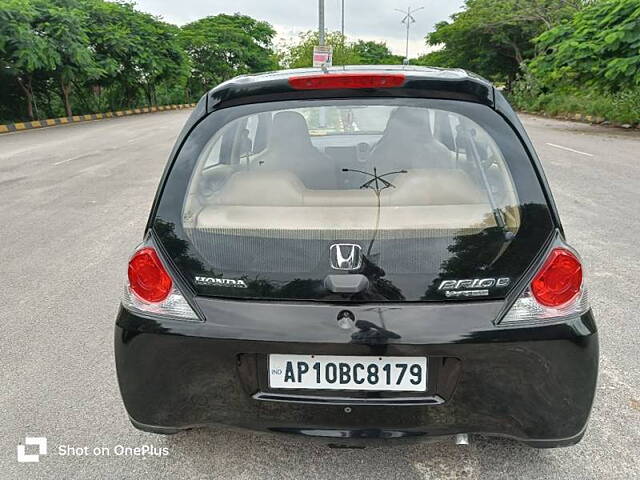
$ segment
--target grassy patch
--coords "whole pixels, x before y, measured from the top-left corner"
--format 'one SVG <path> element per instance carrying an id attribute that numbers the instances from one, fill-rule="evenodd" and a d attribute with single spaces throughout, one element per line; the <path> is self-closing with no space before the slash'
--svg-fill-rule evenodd
<path id="1" fill-rule="evenodd" d="M 516 92 L 509 97 L 517 108 L 535 112 L 542 112 L 552 115 L 563 115 L 582 114 L 600 118 L 611 122 L 625 124 L 640 124 L 640 88 L 616 93 L 605 93 L 587 90 L 583 91 L 548 92 L 535 95 Z"/>

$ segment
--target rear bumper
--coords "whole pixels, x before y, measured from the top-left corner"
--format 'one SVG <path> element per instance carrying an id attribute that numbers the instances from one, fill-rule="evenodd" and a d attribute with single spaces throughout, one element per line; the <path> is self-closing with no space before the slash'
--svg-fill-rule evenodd
<path id="1" fill-rule="evenodd" d="M 250 429 L 339 438 L 386 438 L 453 435 L 459 433 L 478 433 L 510 437 L 538 446 L 558 446 L 576 443 L 584 434 L 595 392 L 598 364 L 598 337 L 591 312 L 566 322 L 532 328 L 502 329 L 489 325 L 485 331 L 451 338 L 451 329 L 440 334 L 436 330 L 430 343 L 410 344 L 411 338 L 374 345 L 339 342 L 333 337 L 329 343 L 316 342 L 317 332 L 311 333 L 309 341 L 288 341 L 286 330 L 282 331 L 280 341 L 268 340 L 225 338 L 217 322 L 208 322 L 197 325 L 139 317 L 121 309 L 115 332 L 115 350 L 119 385 L 127 412 L 136 425 L 148 430 L 181 429 L 222 424 Z M 428 356 L 429 360 L 429 385 L 426 393 L 413 396 L 408 403 L 398 403 L 398 396 L 362 395 L 342 393 L 279 391 L 268 389 L 266 359 L 269 353 L 356 355 Z M 414 322 L 424 322 L 424 318 L 416 318 Z"/>

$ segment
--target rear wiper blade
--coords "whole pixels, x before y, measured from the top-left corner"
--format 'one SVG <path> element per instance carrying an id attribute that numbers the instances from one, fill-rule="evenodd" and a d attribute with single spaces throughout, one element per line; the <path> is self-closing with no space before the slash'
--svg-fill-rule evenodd
<path id="1" fill-rule="evenodd" d="M 355 169 L 343 168 L 342 172 L 355 172 L 370 176 L 373 177 L 372 178 L 360 186 L 361 189 L 368 188 L 373 190 L 376 196 L 377 200 L 376 222 L 373 235 L 367 249 L 367 256 L 371 255 L 372 248 L 377 236 L 379 229 L 381 203 L 380 198 L 382 190 L 389 188 L 396 188 L 393 184 L 383 178 L 387 176 L 403 173 L 407 173 L 407 170 L 402 170 L 385 173 L 381 175 L 377 175 L 377 168 L 373 167 L 373 173 Z M 380 184 L 384 185 L 381 188 Z"/>
<path id="2" fill-rule="evenodd" d="M 370 176 L 373 177 L 372 178 L 360 186 L 361 189 L 366 188 L 371 188 L 377 192 L 379 192 L 387 188 L 395 188 L 395 186 L 390 182 L 384 179 L 384 177 L 397 174 L 403 173 L 407 173 L 407 170 L 403 170 L 388 172 L 381 175 L 377 175 L 377 169 L 375 166 L 373 169 L 374 173 L 367 172 L 361 170 L 345 168 L 342 169 L 343 172 L 355 172 Z M 384 187 L 380 188 L 380 183 L 382 183 Z M 376 184 L 374 188 L 372 188 L 372 184 Z"/>
<path id="3" fill-rule="evenodd" d="M 512 240 L 515 235 L 507 227 L 502 210 L 498 207 L 489 181 L 483 165 L 480 156 L 475 139 L 471 133 L 470 130 L 463 126 L 459 126 L 458 134 L 469 148 L 467 153 L 470 154 L 479 172 L 486 191 L 492 212 L 494 218 L 498 227 L 502 230 L 505 240 Z"/>

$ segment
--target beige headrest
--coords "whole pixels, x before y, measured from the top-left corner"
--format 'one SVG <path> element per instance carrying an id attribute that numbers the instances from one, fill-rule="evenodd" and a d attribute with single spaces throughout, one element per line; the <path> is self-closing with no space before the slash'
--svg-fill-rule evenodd
<path id="1" fill-rule="evenodd" d="M 234 173 L 221 190 L 212 198 L 212 203 L 219 205 L 258 206 L 294 206 L 303 204 L 303 193 L 306 189 L 304 185 L 296 175 L 285 170 L 271 171 L 246 171 Z"/>
<path id="2" fill-rule="evenodd" d="M 439 169 L 418 169 L 410 170 L 406 173 L 397 175 L 393 181 L 396 188 L 392 188 L 384 190 L 381 197 L 383 205 L 447 205 L 478 204 L 487 202 L 487 196 L 475 184 L 464 171 L 453 169 Z"/>
<path id="3" fill-rule="evenodd" d="M 274 114 L 272 132 L 269 147 L 272 150 L 276 150 L 280 151 L 301 148 L 307 148 L 311 146 L 311 142 L 307 124 L 305 119 L 300 113 L 291 111 L 282 111 Z"/>

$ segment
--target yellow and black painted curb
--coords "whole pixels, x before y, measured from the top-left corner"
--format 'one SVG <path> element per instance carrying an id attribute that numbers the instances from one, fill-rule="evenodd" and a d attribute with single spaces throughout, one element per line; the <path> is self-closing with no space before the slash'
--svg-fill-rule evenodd
<path id="1" fill-rule="evenodd" d="M 194 107 L 195 103 L 191 104 L 178 104 L 138 108 L 120 111 L 64 117 L 58 118 L 27 122 L 21 122 L 3 125 L 0 125 L 0 133 L 13 132 L 59 125 L 109 118 L 114 118 L 145 113 L 182 109 Z"/>

